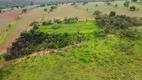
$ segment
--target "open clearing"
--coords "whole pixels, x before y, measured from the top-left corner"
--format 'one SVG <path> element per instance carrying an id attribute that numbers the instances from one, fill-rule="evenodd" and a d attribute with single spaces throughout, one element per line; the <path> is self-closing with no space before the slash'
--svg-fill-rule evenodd
<path id="1" fill-rule="evenodd" d="M 111 4 L 115 5 L 113 4 L 117 3 L 118 4 L 118 8 L 116 8 L 111 5 L 109 6 L 103 2 L 89 2 L 88 4 L 84 5 L 82 5 L 82 3 L 77 4 L 77 8 L 81 10 L 83 10 L 87 12 L 92 15 L 94 12 L 94 11 L 99 10 L 104 14 L 108 14 L 112 11 L 114 11 L 118 14 L 123 15 L 127 15 L 133 17 L 142 17 L 142 6 L 138 4 L 134 3 L 129 4 L 131 5 L 135 5 L 141 10 L 137 11 L 131 11 L 127 9 L 130 9 L 123 6 L 124 2 L 124 1 L 121 2 L 120 0 L 119 2 L 115 2 Z M 98 7 L 94 6 L 97 4 L 98 4 Z"/>
<path id="2" fill-rule="evenodd" d="M 77 31 L 81 32 L 82 33 L 89 33 L 94 31 L 98 29 L 98 27 L 95 23 L 95 21 L 81 21 L 77 23 L 73 23 L 67 24 L 63 23 L 59 24 L 59 27 L 61 28 L 57 29 L 53 29 L 52 26 L 54 25 L 50 25 L 44 26 L 43 25 L 39 27 L 40 28 L 36 30 L 42 32 L 47 33 L 53 33 L 51 32 L 55 33 L 53 32 L 63 33 L 67 32 L 68 33 L 77 33 Z"/>
<path id="3" fill-rule="evenodd" d="M 78 17 L 80 21 L 81 20 L 86 20 L 86 19 L 90 20 L 94 20 L 94 17 L 83 11 L 75 9 L 74 7 L 69 4 L 65 5 L 60 5 L 56 10 L 52 12 L 47 16 L 47 20 L 59 19 L 64 20 L 65 17 L 69 18 L 74 17 Z"/>
<path id="4" fill-rule="evenodd" d="M 29 25 L 31 24 L 29 23 L 32 23 L 34 21 L 39 21 L 43 16 L 43 14 L 47 14 L 47 12 L 44 12 L 44 8 L 46 7 L 39 7 L 41 8 L 37 8 L 30 11 L 26 13 L 22 16 L 21 17 L 17 22 L 10 30 L 4 40 L 0 47 L 0 51 L 2 52 L 6 50 L 6 48 L 10 47 L 12 42 L 16 40 L 16 38 L 18 38 L 21 32 L 22 32 L 31 28 Z"/>

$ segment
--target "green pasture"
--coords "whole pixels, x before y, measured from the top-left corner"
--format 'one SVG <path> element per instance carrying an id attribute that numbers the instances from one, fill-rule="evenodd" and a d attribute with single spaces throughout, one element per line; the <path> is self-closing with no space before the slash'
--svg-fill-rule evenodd
<path id="1" fill-rule="evenodd" d="M 142 41 L 140 40 L 135 40 L 135 41 L 125 37 L 120 38 L 119 36 L 109 37 L 111 38 L 100 37 L 96 37 L 92 34 L 90 34 L 90 40 L 85 41 L 83 42 L 84 44 L 80 46 L 75 46 L 71 49 L 63 50 L 58 50 L 58 52 L 51 52 L 50 54 L 46 54 L 46 55 L 29 58 L 19 63 L 15 64 L 11 64 L 1 69 L 2 74 L 0 77 L 3 80 L 53 80 L 141 80 L 142 78 L 141 71 L 140 71 L 142 64 L 141 65 L 142 59 L 141 60 L 142 53 L 141 47 Z M 134 53 L 136 54 L 129 55 L 122 50 L 121 49 L 120 45 L 128 46 L 130 44 L 135 44 L 134 48 L 127 49 L 128 54 L 129 53 Z"/>
<path id="2" fill-rule="evenodd" d="M 55 33 L 53 32 L 60 33 L 66 33 L 64 32 L 71 33 L 75 33 L 79 31 L 79 32 L 84 33 L 88 33 L 93 32 L 98 29 L 98 27 L 95 22 L 96 21 L 78 21 L 80 22 L 67 24 L 63 23 L 59 24 L 59 28 L 57 29 L 53 29 L 52 26 L 54 25 L 50 25 L 42 26 L 44 25 L 39 26 L 39 28 L 35 31 L 40 31 L 46 33 L 53 33 L 51 32 Z"/>

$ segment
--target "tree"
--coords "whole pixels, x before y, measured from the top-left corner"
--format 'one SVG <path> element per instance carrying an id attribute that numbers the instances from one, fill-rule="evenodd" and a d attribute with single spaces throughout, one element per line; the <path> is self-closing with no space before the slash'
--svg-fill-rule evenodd
<path id="1" fill-rule="evenodd" d="M 107 5 L 110 6 L 112 4 L 109 2 L 107 2 Z"/>
<path id="2" fill-rule="evenodd" d="M 124 4 L 125 7 L 129 7 L 130 2 L 128 1 L 127 0 Z"/>
<path id="3" fill-rule="evenodd" d="M 98 7 L 98 4 L 94 5 L 97 7 Z"/>
<path id="4" fill-rule="evenodd" d="M 47 12 L 47 8 L 45 8 L 44 11 Z"/>
<path id="5" fill-rule="evenodd" d="M 97 16 L 100 15 L 101 15 L 101 11 L 97 10 L 92 14 Z"/>
<path id="6" fill-rule="evenodd" d="M 0 10 L 0 13 L 2 13 L 2 10 Z"/>
<path id="7" fill-rule="evenodd" d="M 133 2 L 137 2 L 137 0 L 130 0 Z"/>
<path id="8" fill-rule="evenodd" d="M 115 11 L 111 11 L 109 15 L 111 17 L 115 16 L 116 14 L 116 12 Z"/>
<path id="9" fill-rule="evenodd" d="M 130 9 L 131 11 L 135 11 L 136 9 L 136 7 L 135 6 L 131 6 Z"/>
<path id="10" fill-rule="evenodd" d="M 22 12 L 22 13 L 26 13 L 27 11 L 27 9 L 23 9 Z"/>
<path id="11" fill-rule="evenodd" d="M 116 3 L 114 7 L 117 8 L 118 6 Z"/>

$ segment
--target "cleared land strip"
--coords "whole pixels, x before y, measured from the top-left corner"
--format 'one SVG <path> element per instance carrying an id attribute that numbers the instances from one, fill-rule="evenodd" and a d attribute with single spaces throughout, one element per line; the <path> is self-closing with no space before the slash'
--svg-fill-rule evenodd
<path id="1" fill-rule="evenodd" d="M 44 8 L 46 7 L 42 7 L 34 9 L 23 15 L 13 27 L 12 26 L 8 33 L 4 39 L 4 40 L 0 47 L 0 53 L 2 53 L 6 51 L 6 49 L 10 47 L 12 42 L 14 42 L 16 39 L 17 38 L 19 37 L 20 33 L 31 28 L 29 25 L 31 24 L 29 23 L 32 23 L 34 21 L 39 21 L 39 19 L 44 15 L 42 14 L 47 14 L 47 12 L 44 12 Z"/>
<path id="2" fill-rule="evenodd" d="M 94 17 L 91 15 L 90 15 L 84 11 L 79 10 L 75 8 L 69 4 L 65 5 L 60 5 L 56 10 L 52 12 L 47 16 L 47 20 L 53 20 L 55 17 L 55 19 L 59 19 L 64 20 L 65 17 L 69 18 L 74 17 L 78 17 L 80 21 L 81 20 L 86 20 L 86 19 L 90 20 L 94 20 Z"/>

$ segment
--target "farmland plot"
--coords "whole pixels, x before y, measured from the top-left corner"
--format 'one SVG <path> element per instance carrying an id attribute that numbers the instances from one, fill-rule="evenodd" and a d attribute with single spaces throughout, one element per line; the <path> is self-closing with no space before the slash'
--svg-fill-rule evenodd
<path id="1" fill-rule="evenodd" d="M 22 13 L 22 10 L 13 10 L 15 11 L 11 11 L 3 13 L 0 14 L 0 35 L 2 35 L 2 34 L 9 24 L 18 16 Z"/>
<path id="2" fill-rule="evenodd" d="M 21 17 L 16 24 L 12 27 L 7 35 L 4 40 L 0 47 L 0 53 L 6 50 L 6 48 L 10 47 L 12 42 L 14 42 L 16 39 L 17 38 L 19 37 L 20 33 L 31 28 L 29 25 L 30 25 L 30 23 L 34 22 L 32 21 L 36 21 L 40 20 L 41 17 L 42 19 L 43 14 L 47 14 L 47 12 L 44 12 L 44 9 L 45 7 L 40 8 L 42 7 L 38 8 L 37 8 L 30 11 L 22 16 Z"/>
<path id="3" fill-rule="evenodd" d="M 55 17 L 55 19 L 59 19 L 63 20 L 65 17 L 69 18 L 74 17 L 78 17 L 80 21 L 81 20 L 85 20 L 88 19 L 89 20 L 93 20 L 94 18 L 94 17 L 83 11 L 75 9 L 75 8 L 68 4 L 69 5 L 60 5 L 56 10 L 52 12 L 47 16 L 47 20 L 53 20 Z"/>

